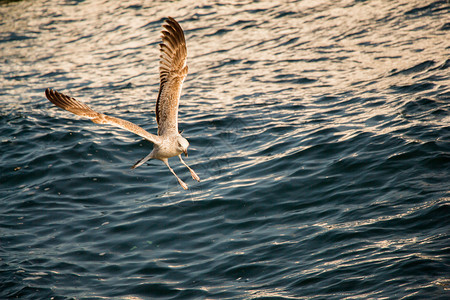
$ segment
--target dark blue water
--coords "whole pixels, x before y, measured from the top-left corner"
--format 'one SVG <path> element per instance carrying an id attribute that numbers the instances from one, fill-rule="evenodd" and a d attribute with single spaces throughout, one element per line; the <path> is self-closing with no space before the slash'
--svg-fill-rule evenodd
<path id="1" fill-rule="evenodd" d="M 449 5 L 447 1 L 237 1 L 38 1 L 0 1 L 0 132 L 1 136 L 0 191 L 0 298 L 53 299 L 450 299 L 450 197 L 450 78 Z M 180 110 L 180 125 L 191 145 L 187 162 L 203 180 L 197 184 L 176 158 L 170 160 L 172 167 L 191 189 L 184 191 L 164 165 L 157 160 L 132 171 L 130 166 L 151 151 L 152 144 L 121 129 L 97 125 L 57 108 L 44 98 L 44 88 L 51 87 L 80 99 L 101 112 L 132 121 L 156 134 L 154 108 L 158 90 L 158 42 L 164 17 L 173 15 L 187 32 L 189 74 L 183 88 Z"/>

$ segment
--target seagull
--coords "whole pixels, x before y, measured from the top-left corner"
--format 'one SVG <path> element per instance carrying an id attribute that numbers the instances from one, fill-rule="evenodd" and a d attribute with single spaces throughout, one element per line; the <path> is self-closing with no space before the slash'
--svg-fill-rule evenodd
<path id="1" fill-rule="evenodd" d="M 150 159 L 157 159 L 163 162 L 169 169 L 177 179 L 182 188 L 188 190 L 187 184 L 181 180 L 170 166 L 168 160 L 170 157 L 178 156 L 182 164 L 188 168 L 194 180 L 200 181 L 199 177 L 184 161 L 181 156 L 182 152 L 187 158 L 188 154 L 187 151 L 189 143 L 181 134 L 178 130 L 178 111 L 180 95 L 183 83 L 188 73 L 186 43 L 183 30 L 177 21 L 171 17 L 168 17 L 163 25 L 163 29 L 161 37 L 163 42 L 160 45 L 160 64 L 159 68 L 160 78 L 160 87 L 155 110 L 158 127 L 157 135 L 151 134 L 139 126 L 126 120 L 110 116 L 97 112 L 85 104 L 73 98 L 48 88 L 45 91 L 46 98 L 55 105 L 76 115 L 89 118 L 93 122 L 97 124 L 107 124 L 118 127 L 138 135 L 153 143 L 153 150 L 146 156 L 134 164 L 131 168 L 134 169 L 140 166 Z"/>

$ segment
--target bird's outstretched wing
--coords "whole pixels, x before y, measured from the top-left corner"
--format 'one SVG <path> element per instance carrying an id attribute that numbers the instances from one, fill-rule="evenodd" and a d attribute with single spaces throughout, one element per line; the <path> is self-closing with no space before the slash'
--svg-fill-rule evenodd
<path id="1" fill-rule="evenodd" d="M 183 82 L 188 72 L 188 68 L 186 64 L 187 52 L 186 43 L 183 31 L 180 25 L 173 18 L 169 17 L 163 26 L 162 37 L 162 44 L 160 44 L 160 86 L 159 93 L 156 105 L 156 117 L 158 125 L 158 135 L 165 135 L 178 134 L 178 112 L 179 100 Z"/>
<path id="2" fill-rule="evenodd" d="M 56 91 L 46 88 L 45 94 L 48 100 L 57 106 L 63 109 L 73 113 L 77 115 L 91 119 L 94 123 L 101 124 L 109 124 L 126 130 L 134 133 L 148 140 L 153 143 L 158 144 L 161 139 L 157 136 L 151 134 L 142 128 L 133 123 L 122 119 L 109 116 L 95 111 L 85 104 L 71 97 L 65 95 Z"/>

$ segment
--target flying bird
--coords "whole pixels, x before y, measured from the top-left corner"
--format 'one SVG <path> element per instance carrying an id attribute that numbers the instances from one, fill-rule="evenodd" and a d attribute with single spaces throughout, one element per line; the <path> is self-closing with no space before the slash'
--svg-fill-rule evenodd
<path id="1" fill-rule="evenodd" d="M 133 169 L 140 166 L 150 159 L 157 159 L 162 161 L 176 177 L 180 185 L 186 190 L 188 187 L 186 183 L 181 180 L 169 165 L 168 159 L 175 156 L 178 156 L 182 164 L 186 166 L 190 172 L 193 179 L 199 181 L 199 177 L 184 161 L 181 156 L 182 153 L 188 155 L 187 151 L 189 143 L 181 134 L 178 130 L 178 111 L 180 95 L 183 83 L 188 73 L 187 58 L 187 51 L 185 38 L 183 30 L 179 24 L 175 19 L 168 17 L 165 21 L 161 37 L 163 42 L 160 45 L 160 64 L 159 68 L 160 78 L 160 86 L 155 110 L 158 127 L 157 135 L 152 134 L 135 124 L 125 120 L 97 112 L 82 102 L 51 89 L 47 88 L 45 92 L 47 99 L 55 105 L 74 114 L 88 118 L 95 123 L 100 124 L 107 124 L 121 128 L 136 134 L 146 139 L 154 144 L 153 149 L 148 155 L 134 164 L 131 168 Z"/>

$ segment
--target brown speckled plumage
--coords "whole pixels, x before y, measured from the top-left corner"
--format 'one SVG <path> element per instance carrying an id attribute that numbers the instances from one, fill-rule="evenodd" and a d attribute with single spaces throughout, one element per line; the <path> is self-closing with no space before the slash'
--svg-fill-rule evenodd
<path id="1" fill-rule="evenodd" d="M 112 117 L 95 111 L 85 104 L 73 98 L 51 89 L 46 89 L 45 94 L 48 100 L 57 106 L 74 114 L 91 119 L 94 123 L 101 124 L 109 124 L 132 132 L 152 142 L 154 145 L 153 151 L 148 155 L 136 163 L 132 168 L 136 168 L 150 159 L 157 159 L 163 161 L 169 169 L 176 177 L 181 186 L 185 189 L 189 187 L 178 177 L 168 163 L 168 158 L 175 156 L 179 156 L 180 160 L 189 170 L 193 179 L 200 181 L 198 175 L 185 163 L 181 157 L 181 152 L 187 156 L 188 141 L 178 133 L 178 111 L 179 101 L 182 85 L 189 69 L 186 64 L 187 52 L 186 43 L 183 31 L 181 27 L 173 18 L 169 17 L 163 26 L 162 37 L 163 42 L 160 46 L 160 88 L 156 105 L 156 118 L 158 125 L 158 135 L 153 135 L 134 123 L 118 118 Z"/>
<path id="2" fill-rule="evenodd" d="M 162 44 L 160 44 L 160 88 L 156 106 L 156 117 L 158 125 L 158 135 L 170 135 L 178 132 L 178 124 L 177 120 L 179 101 L 182 85 L 188 72 L 188 68 L 186 64 L 187 54 L 186 42 L 182 28 L 173 18 L 169 17 L 163 26 L 165 30 L 162 31 Z"/>

